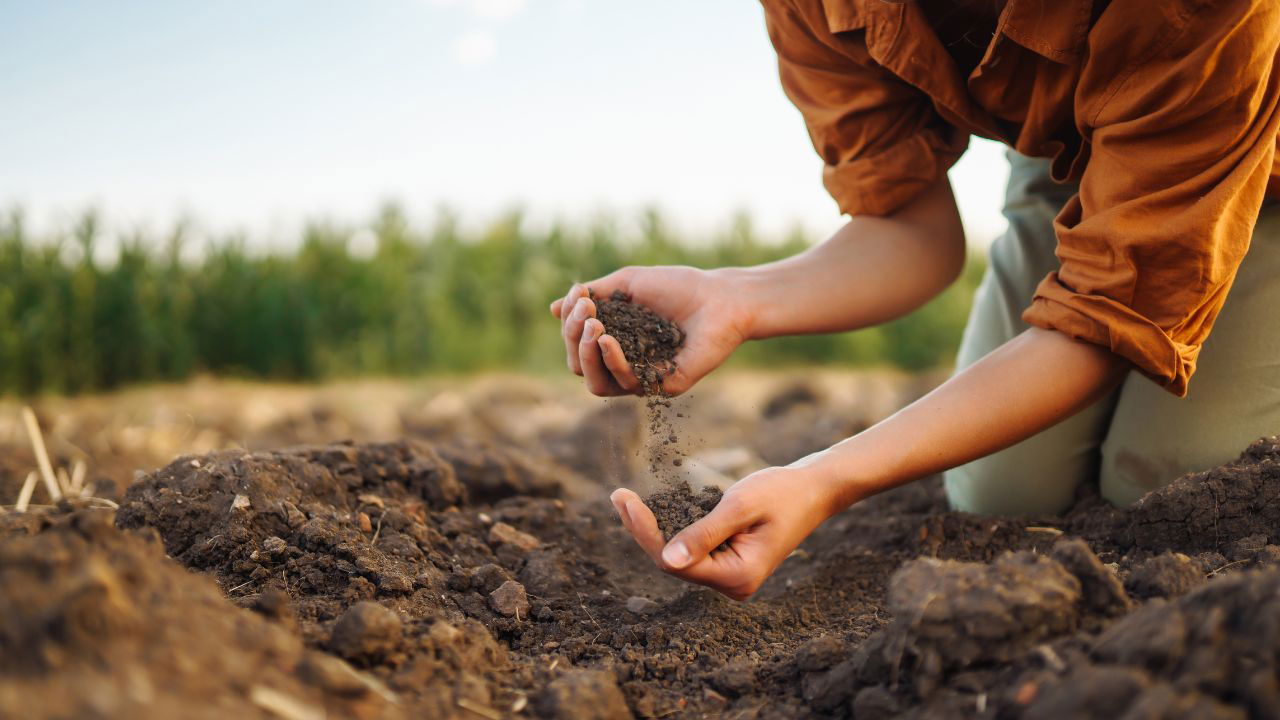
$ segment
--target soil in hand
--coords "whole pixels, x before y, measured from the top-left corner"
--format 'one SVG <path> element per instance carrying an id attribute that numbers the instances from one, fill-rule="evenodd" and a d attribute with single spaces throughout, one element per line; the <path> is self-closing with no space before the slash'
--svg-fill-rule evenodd
<path id="1" fill-rule="evenodd" d="M 662 488 L 645 498 L 644 502 L 653 512 L 665 540 L 670 541 L 675 534 L 708 514 L 720 501 L 723 493 L 716 487 L 705 487 L 695 494 L 688 482 L 681 481 Z"/>
<path id="2" fill-rule="evenodd" d="M 628 295 L 620 291 L 616 291 L 606 300 L 596 300 L 598 318 L 607 333 L 616 339 L 629 362 L 646 396 L 660 394 L 663 379 L 675 369 L 674 359 L 684 339 L 684 333 L 679 327 L 646 307 L 633 303 Z"/>

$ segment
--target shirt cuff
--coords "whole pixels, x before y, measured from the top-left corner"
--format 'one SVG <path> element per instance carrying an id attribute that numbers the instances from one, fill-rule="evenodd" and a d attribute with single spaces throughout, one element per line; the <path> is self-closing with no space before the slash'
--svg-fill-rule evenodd
<path id="1" fill-rule="evenodd" d="M 1102 346 L 1131 361 L 1138 370 L 1178 397 L 1186 396 L 1189 379 L 1194 372 L 1201 346 L 1178 343 L 1166 331 L 1129 307 L 1103 296 L 1077 293 L 1062 284 L 1054 271 L 1039 284 L 1031 306 L 1024 311 L 1022 319 L 1032 326 L 1059 331 L 1073 338 Z"/>
<path id="2" fill-rule="evenodd" d="M 823 183 L 844 214 L 855 215 L 885 216 L 896 211 L 945 174 L 966 150 L 969 135 L 953 128 L 949 140 L 932 131 L 920 132 L 878 153 L 824 168 Z"/>

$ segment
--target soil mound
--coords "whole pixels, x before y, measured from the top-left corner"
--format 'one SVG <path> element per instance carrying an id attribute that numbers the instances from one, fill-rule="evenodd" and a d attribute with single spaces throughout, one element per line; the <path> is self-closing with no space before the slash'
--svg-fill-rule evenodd
<path id="1" fill-rule="evenodd" d="M 792 555 L 750 603 L 736 603 L 660 575 L 620 528 L 605 500 L 575 501 L 573 473 L 492 446 L 418 442 L 305 447 L 264 453 L 226 452 L 180 459 L 129 487 L 112 528 L 108 510 L 0 514 L 0 716 L 112 716 L 379 717 L 663 717 L 817 718 L 1280 717 L 1280 546 L 1265 501 L 1277 493 L 1276 441 L 1258 442 L 1229 466 L 1186 477 L 1128 510 L 1107 510 L 1088 497 L 1066 517 L 993 519 L 947 512 L 936 480 L 887 493 L 830 520 Z M 712 495 L 684 487 L 669 494 L 704 511 Z M 1192 508 L 1179 527 L 1170 507 Z"/>
<path id="2" fill-rule="evenodd" d="M 214 583 L 191 573 L 166 558 L 153 533 L 129 534 L 114 529 L 110 512 L 85 510 L 41 516 L 36 524 L 18 530 L 12 526 L 0 542 L 0 717 L 73 717 L 318 718 L 328 714 L 347 717 L 400 717 L 394 694 L 340 660 L 308 650 L 290 628 L 229 604 Z"/>

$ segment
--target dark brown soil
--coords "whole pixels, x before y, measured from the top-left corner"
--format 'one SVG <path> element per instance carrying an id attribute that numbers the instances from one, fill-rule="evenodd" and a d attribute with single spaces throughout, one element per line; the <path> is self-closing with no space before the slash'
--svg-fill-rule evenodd
<path id="1" fill-rule="evenodd" d="M 258 453 L 233 451 L 180 459 L 129 487 L 112 527 L 110 511 L 57 509 L 41 514 L 0 514 L 0 717 L 254 717 L 611 718 L 640 717 L 1271 718 L 1280 716 L 1280 532 L 1273 500 L 1280 490 L 1280 443 L 1258 442 L 1231 465 L 1184 478 L 1127 510 L 1109 510 L 1087 497 L 1066 517 L 980 518 L 946 511 L 937 481 L 924 482 L 867 501 L 825 523 L 748 603 L 735 603 L 659 574 L 620 528 L 605 500 L 571 471 L 498 447 L 417 442 L 309 447 Z"/>
<path id="2" fill-rule="evenodd" d="M 654 514 L 664 538 L 669 541 L 676 533 L 705 516 L 719 503 L 722 493 L 719 489 L 712 487 L 704 487 L 699 493 L 694 493 L 687 482 L 680 482 L 664 487 L 644 498 L 644 502 Z"/>
<path id="3" fill-rule="evenodd" d="M 606 332 L 617 340 L 641 385 L 645 395 L 660 394 L 662 381 L 674 369 L 674 359 L 685 338 L 682 330 L 650 309 L 632 302 L 629 295 L 616 290 L 609 298 L 603 300 L 593 297 L 596 302 L 598 320 L 603 324 Z"/>

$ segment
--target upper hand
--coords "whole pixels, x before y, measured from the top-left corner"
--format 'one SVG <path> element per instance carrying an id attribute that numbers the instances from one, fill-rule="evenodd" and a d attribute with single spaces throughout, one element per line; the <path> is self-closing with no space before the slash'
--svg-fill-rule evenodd
<path id="1" fill-rule="evenodd" d="M 715 508 L 701 519 L 683 530 L 665 545 L 654 515 L 637 494 L 627 489 L 616 490 L 610 498 L 624 525 L 636 541 L 663 571 L 687 581 L 707 586 L 735 600 L 749 598 L 804 539 L 835 510 L 834 495 L 814 471 L 806 466 L 762 469 L 730 487 Z M 716 550 L 723 542 L 729 546 L 724 550 Z"/>
<path id="2" fill-rule="evenodd" d="M 596 306 L 589 296 L 588 287 L 598 298 L 607 298 L 617 289 L 629 295 L 635 301 L 682 327 L 685 339 L 674 360 L 675 370 L 663 380 L 663 390 L 671 396 L 682 393 L 725 360 L 732 351 L 749 337 L 753 314 L 746 295 L 734 286 L 730 271 L 707 271 L 684 266 L 625 267 L 590 283 L 573 285 L 566 296 L 551 303 L 550 312 L 560 320 L 570 371 L 585 378 L 589 392 L 602 396 L 634 394 L 640 391 L 640 385 L 616 340 L 605 333 L 604 325 L 596 318 Z"/>

